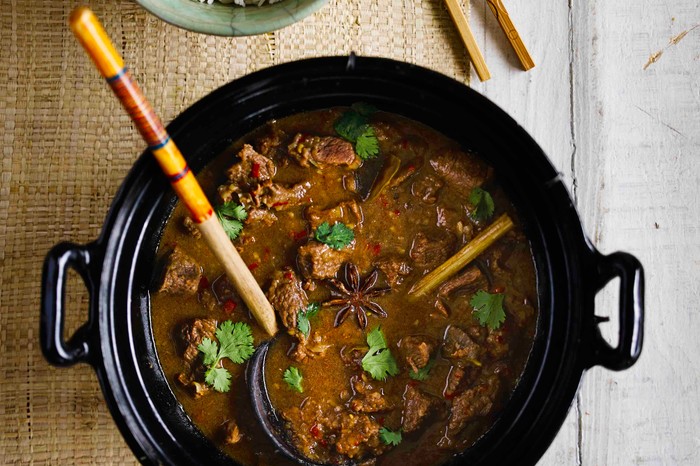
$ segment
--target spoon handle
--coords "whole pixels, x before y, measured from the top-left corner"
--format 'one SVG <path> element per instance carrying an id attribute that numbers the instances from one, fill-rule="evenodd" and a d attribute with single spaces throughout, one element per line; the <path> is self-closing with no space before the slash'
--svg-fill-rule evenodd
<path id="1" fill-rule="evenodd" d="M 227 236 L 217 218 L 213 213 L 213 208 L 179 150 L 131 75 L 122 58 L 113 45 L 99 21 L 90 9 L 83 7 L 78 7 L 71 13 L 69 22 L 73 32 L 132 119 L 181 201 L 186 205 L 210 248 L 224 267 L 229 278 L 259 323 L 268 334 L 273 335 L 278 331 L 274 312 L 254 277 Z"/>

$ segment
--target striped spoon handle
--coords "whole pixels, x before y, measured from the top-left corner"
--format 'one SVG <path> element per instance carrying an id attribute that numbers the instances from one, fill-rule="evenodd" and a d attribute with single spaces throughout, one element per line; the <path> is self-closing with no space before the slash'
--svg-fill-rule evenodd
<path id="1" fill-rule="evenodd" d="M 126 67 L 122 58 L 116 50 L 96 16 L 87 7 L 78 7 L 71 14 L 69 22 L 73 32 L 132 119 L 180 199 L 189 210 L 207 243 L 226 270 L 227 275 L 259 323 L 268 334 L 273 335 L 278 331 L 274 311 L 252 274 L 229 239 L 214 213 L 211 205 L 179 150 Z"/>

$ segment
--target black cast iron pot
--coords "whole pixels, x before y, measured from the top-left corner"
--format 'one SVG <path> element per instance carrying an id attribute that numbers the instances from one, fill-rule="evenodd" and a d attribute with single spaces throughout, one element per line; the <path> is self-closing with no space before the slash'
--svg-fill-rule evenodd
<path id="1" fill-rule="evenodd" d="M 520 384 L 493 428 L 471 448 L 454 458 L 454 464 L 534 464 L 549 446 L 565 418 L 584 371 L 597 364 L 616 371 L 632 366 L 641 352 L 643 325 L 643 271 L 639 262 L 629 254 L 618 252 L 604 257 L 587 240 L 571 200 L 558 174 L 536 143 L 514 120 L 480 94 L 453 80 L 426 69 L 386 59 L 351 57 L 311 59 L 273 67 L 229 83 L 196 103 L 167 127 L 195 173 L 242 135 L 270 120 L 307 110 L 326 108 L 362 101 L 429 125 L 480 154 L 492 165 L 517 208 L 535 252 L 540 304 L 540 316 L 535 344 Z M 50 251 L 44 264 L 41 321 L 41 346 L 46 359 L 54 365 L 66 366 L 85 361 L 95 369 L 111 413 L 132 450 L 142 462 L 186 465 L 231 463 L 230 459 L 205 438 L 187 417 L 171 391 L 159 365 L 150 325 L 149 289 L 155 256 L 162 229 L 176 202 L 173 194 L 150 153 L 144 153 L 137 161 L 116 195 L 99 239 L 87 245 L 59 244 Z M 71 267 L 80 273 L 90 291 L 89 320 L 67 341 L 62 340 L 66 274 Z M 602 320 L 594 314 L 594 296 L 613 277 L 620 277 L 619 336 L 617 347 L 611 347 L 602 337 L 598 327 Z"/>

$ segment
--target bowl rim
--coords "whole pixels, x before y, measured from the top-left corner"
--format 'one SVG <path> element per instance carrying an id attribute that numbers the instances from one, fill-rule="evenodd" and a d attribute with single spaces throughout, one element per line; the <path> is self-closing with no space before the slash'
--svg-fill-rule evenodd
<path id="1" fill-rule="evenodd" d="M 182 4 L 182 8 L 170 8 L 165 5 L 163 0 L 134 0 L 142 7 L 150 13 L 171 25 L 194 32 L 220 36 L 236 37 L 260 34 L 275 31 L 299 21 L 319 10 L 329 0 L 284 0 L 278 3 L 259 6 L 239 7 L 234 5 L 214 3 L 212 4 L 202 3 L 196 0 L 175 0 Z M 198 18 L 192 18 L 195 11 Z"/>

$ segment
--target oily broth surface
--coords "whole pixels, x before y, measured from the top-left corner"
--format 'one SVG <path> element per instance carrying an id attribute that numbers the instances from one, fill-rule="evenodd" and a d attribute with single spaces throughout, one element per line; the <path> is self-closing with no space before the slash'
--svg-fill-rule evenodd
<path id="1" fill-rule="evenodd" d="M 199 303 L 196 295 L 187 297 L 152 293 L 152 325 L 159 361 L 176 397 L 195 424 L 225 452 L 241 464 L 292 464 L 275 455 L 252 413 L 245 383 L 245 364 L 237 365 L 227 360 L 223 363 L 232 375 L 232 387 L 229 393 L 211 393 L 197 400 L 175 380 L 182 368 L 182 347 L 177 340 L 181 325 L 193 318 L 209 318 L 248 322 L 252 328 L 256 346 L 267 338 L 242 304 L 230 316 L 220 308 L 213 312 L 208 311 Z M 349 380 L 354 372 L 343 364 L 337 354 L 342 349 L 366 347 L 365 336 L 352 315 L 338 328 L 333 327 L 335 309 L 323 309 L 311 320 L 312 332 L 323 332 L 324 340 L 334 345 L 323 356 L 297 364 L 286 356 L 292 340 L 285 336 L 269 351 L 267 381 L 273 403 L 280 411 L 298 406 L 308 398 L 325 399 L 343 404 L 345 392 L 353 393 Z M 410 189 L 388 190 L 373 200 L 362 204 L 364 221 L 356 233 L 356 244 L 350 260 L 358 266 L 363 277 L 371 271 L 374 259 L 386 253 L 408 254 L 416 231 L 437 231 L 438 208 L 448 208 L 466 216 L 467 199 L 451 190 L 442 188 L 437 205 L 425 205 L 410 193 Z M 435 294 L 410 302 L 405 295 L 422 273 L 415 269 L 390 293 L 375 300 L 389 313 L 386 320 L 369 315 L 368 330 L 380 325 L 401 369 L 399 375 L 377 383 L 395 409 L 384 416 L 385 425 L 400 425 L 403 387 L 413 382 L 400 361 L 396 343 L 402 336 L 421 334 L 442 336 L 447 325 L 467 326 L 474 321 L 468 306 L 469 296 L 457 295 L 449 301 L 453 311 L 447 319 L 434 309 Z M 299 236 L 307 227 L 303 205 L 276 213 L 279 220 L 271 226 L 256 224 L 247 225 L 236 245 L 263 290 L 267 290 L 272 273 L 286 265 L 295 265 L 296 249 L 307 240 Z M 444 440 L 444 418 L 439 418 L 419 435 L 406 436 L 400 445 L 379 457 L 378 465 L 438 464 L 472 443 L 490 427 L 495 419 L 496 413 L 474 422 L 456 439 Z M 342 188 L 348 184 L 349 169 L 329 167 L 323 169 L 303 168 L 291 163 L 284 167 L 278 167 L 275 182 L 291 184 L 304 180 L 312 169 L 316 180 L 306 194 L 314 204 L 326 208 L 356 196 Z M 164 231 L 160 248 L 161 255 L 176 244 L 203 266 L 205 275 L 210 282 L 223 274 L 223 270 L 202 240 L 195 240 L 181 227 L 186 210 L 178 203 Z M 503 405 L 517 383 L 532 345 L 537 317 L 521 327 L 510 324 L 506 337 L 511 347 L 509 365 L 513 374 L 501 397 Z M 298 132 L 333 136 L 333 123 L 341 113 L 340 108 L 291 116 L 273 123 L 291 135 Z M 252 142 L 268 130 L 264 127 L 243 137 L 197 176 L 211 200 L 216 199 L 216 187 L 224 181 L 225 169 L 237 161 L 235 155 L 245 142 Z M 435 151 L 456 144 L 429 128 L 397 116 L 383 113 L 376 116 L 411 141 L 417 137 L 429 141 L 425 160 Z M 537 301 L 534 265 L 528 244 L 524 242 L 515 249 L 518 272 L 514 277 L 536 305 Z M 441 397 L 451 364 L 440 356 L 439 351 L 428 381 L 419 384 L 422 391 Z M 222 445 L 219 430 L 224 421 L 235 418 L 245 439 L 234 445 Z M 283 370 L 292 365 L 302 369 L 304 394 L 293 393 L 282 379 Z M 507 212 L 517 222 L 517 215 L 500 187 L 494 185 L 488 189 L 493 194 L 498 212 Z M 405 165 L 416 154 L 380 144 L 380 154 L 395 153 Z M 308 294 L 310 301 L 323 301 L 329 296 L 325 286 L 318 286 Z M 458 239 L 457 247 L 461 247 L 463 240 Z"/>

